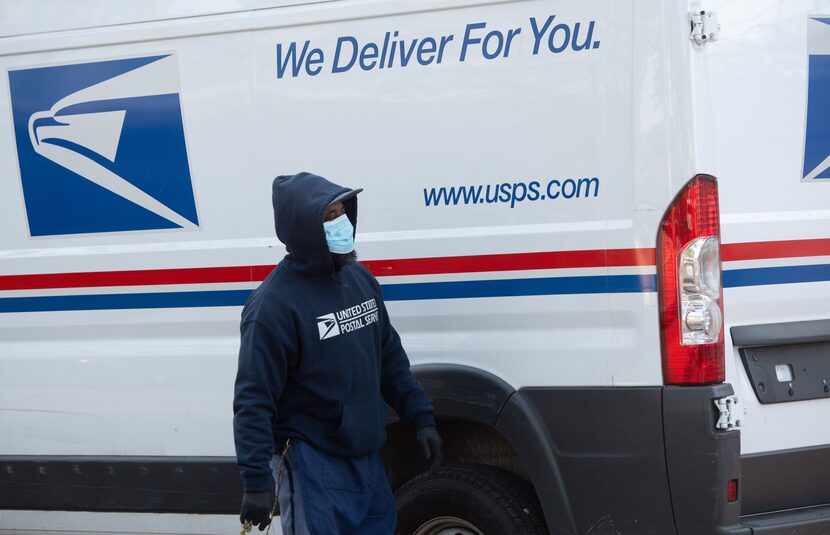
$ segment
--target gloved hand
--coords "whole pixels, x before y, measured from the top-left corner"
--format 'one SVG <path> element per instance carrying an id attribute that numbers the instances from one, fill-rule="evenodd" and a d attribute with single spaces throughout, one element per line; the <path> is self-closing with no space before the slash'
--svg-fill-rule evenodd
<path id="1" fill-rule="evenodd" d="M 423 455 L 427 460 L 432 459 L 432 463 L 429 469 L 431 471 L 437 468 L 443 461 L 443 455 L 442 450 L 443 442 L 435 426 L 429 425 L 418 430 L 416 436 Z"/>
<path id="2" fill-rule="evenodd" d="M 246 520 L 251 522 L 252 526 L 259 526 L 259 531 L 264 531 L 271 521 L 271 514 L 275 499 L 274 493 L 270 490 L 265 492 L 245 492 L 243 496 L 240 520 L 243 524 Z"/>

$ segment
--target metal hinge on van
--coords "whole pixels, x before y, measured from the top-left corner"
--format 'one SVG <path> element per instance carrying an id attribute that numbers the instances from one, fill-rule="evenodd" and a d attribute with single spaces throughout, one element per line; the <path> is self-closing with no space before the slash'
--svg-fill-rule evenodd
<path id="1" fill-rule="evenodd" d="M 700 10 L 690 13 L 691 27 L 691 32 L 690 39 L 697 45 L 702 46 L 709 42 L 717 41 L 720 28 L 716 12 Z"/>
<path id="2" fill-rule="evenodd" d="M 719 412 L 719 416 L 715 426 L 717 429 L 730 430 L 740 428 L 742 422 L 741 418 L 742 410 L 739 398 L 733 395 L 713 400 Z"/>

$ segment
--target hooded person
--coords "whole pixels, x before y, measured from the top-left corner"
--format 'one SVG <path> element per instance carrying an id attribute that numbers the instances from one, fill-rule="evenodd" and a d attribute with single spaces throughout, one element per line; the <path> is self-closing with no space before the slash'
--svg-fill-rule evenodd
<path id="1" fill-rule="evenodd" d="M 233 405 L 235 446 L 244 486 L 241 520 L 266 529 L 275 505 L 275 481 L 279 481 L 278 496 L 283 533 L 387 535 L 394 532 L 396 521 L 395 502 L 378 453 L 386 438 L 385 427 L 386 405 L 393 407 L 403 421 L 415 427 L 421 451 L 437 465 L 441 460 L 441 439 L 436 429 L 432 405 L 410 371 L 409 360 L 389 319 L 378 282 L 356 259 L 353 246 L 357 215 L 357 191 L 343 187 L 308 172 L 274 179 L 272 196 L 277 237 L 286 245 L 287 255 L 249 298 L 241 314 L 241 342 Z"/>

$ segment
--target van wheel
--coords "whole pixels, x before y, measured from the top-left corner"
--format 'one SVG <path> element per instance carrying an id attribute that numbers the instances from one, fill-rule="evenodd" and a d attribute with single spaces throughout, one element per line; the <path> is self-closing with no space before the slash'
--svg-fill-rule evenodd
<path id="1" fill-rule="evenodd" d="M 540 504 L 531 485 L 515 475 L 502 469 L 484 465 L 451 465 L 438 468 L 434 472 L 423 474 L 409 481 L 396 492 L 396 500 L 398 511 L 397 535 L 547 535 Z"/>

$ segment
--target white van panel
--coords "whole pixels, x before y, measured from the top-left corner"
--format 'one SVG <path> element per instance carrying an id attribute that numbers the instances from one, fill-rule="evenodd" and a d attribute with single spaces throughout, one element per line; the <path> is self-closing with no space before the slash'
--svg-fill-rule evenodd
<path id="1" fill-rule="evenodd" d="M 208 15 L 252 9 L 257 4 L 277 3 L 279 1 L 265 2 L 250 0 L 215 0 L 195 2 L 172 2 L 168 0 L 136 0 L 124 3 L 116 9 L 112 9 L 112 4 L 104 0 L 86 0 L 74 4 L 72 9 L 66 9 L 66 3 L 59 0 L 45 0 L 37 2 L 37 11 L 32 10 L 31 5 L 17 0 L 0 0 L 0 37 L 12 37 L 61 31 L 130 24 L 167 19 Z"/>
<path id="2" fill-rule="evenodd" d="M 268 185 L 275 174 L 309 169 L 347 185 L 366 188 L 360 199 L 358 250 L 388 290 L 403 293 L 388 304 L 414 364 L 444 362 L 467 364 L 489 371 L 514 386 L 661 385 L 653 252 L 656 225 L 673 193 L 694 174 L 692 145 L 678 141 L 690 133 L 691 100 L 683 97 L 691 72 L 668 58 L 690 54 L 684 35 L 667 28 L 685 25 L 683 6 L 658 2 L 651 5 L 573 2 L 551 4 L 540 2 L 470 4 L 437 2 L 409 5 L 384 2 L 355 2 L 348 9 L 339 3 L 259 11 L 256 18 L 237 13 L 37 36 L 0 44 L 8 70 L 175 52 L 180 74 L 180 99 L 199 225 L 198 230 L 158 230 L 29 238 L 19 182 L 3 181 L 1 194 L 9 201 L 2 271 L 15 274 L 145 271 L 150 279 L 165 269 L 274 265 L 284 252 L 274 238 Z M 66 454 L 232 455 L 229 408 L 239 308 L 192 308 L 4 313 L 3 394 L 7 423 L 16 430 L 0 443 L 5 454 L 47 453 L 58 448 Z M 400 39 L 455 35 L 443 63 L 343 72 L 276 76 L 275 46 L 310 41 L 333 61 L 338 35 L 375 43 L 397 29 Z M 469 205 L 425 206 L 427 192 L 441 188 L 587 179 L 599 183 L 595 197 Z M 142 294 L 250 290 L 258 281 L 249 279 L 226 283 L 28 288 L 3 292 L 8 298 Z M 542 40 L 536 55 L 529 18 L 543 25 L 551 14 L 572 30 L 578 22 L 584 35 L 592 23 L 592 47 L 553 54 Z M 484 39 L 489 31 L 520 28 L 509 56 L 485 59 L 478 43 L 470 43 L 466 61 L 457 60 L 466 25 L 486 22 L 469 35 Z M 391 261 L 428 258 L 465 263 L 457 270 L 424 271 L 403 275 L 383 269 Z M 17 175 L 14 139 L 3 139 L 7 175 Z M 488 292 L 494 284 L 509 287 L 497 297 L 456 298 L 452 292 Z M 504 268 L 479 272 L 476 265 L 495 255 L 505 255 Z M 590 286 L 588 293 L 560 294 L 567 281 Z M 434 299 L 408 298 L 423 289 L 436 292 Z M 542 263 L 526 263 L 526 255 L 548 255 Z M 59 410 L 73 415 L 62 420 L 53 413 Z M 7 86 L 0 97 L 9 106 Z"/>
<path id="3" fill-rule="evenodd" d="M 808 25 L 820 23 L 808 19 L 807 14 L 830 13 L 830 1 L 777 2 L 769 0 L 747 4 L 716 1 L 705 7 L 716 11 L 724 31 L 707 51 L 708 87 L 701 87 L 699 99 L 708 102 L 711 125 L 712 171 L 719 179 L 724 255 L 724 303 L 727 334 L 730 327 L 828 318 L 829 281 L 797 282 L 799 266 L 810 266 L 830 272 L 830 250 L 830 180 L 801 181 L 805 133 L 807 85 Z M 743 454 L 812 446 L 830 443 L 830 429 L 814 422 L 824 421 L 830 409 L 830 399 L 788 402 L 764 405 L 759 403 L 740 357 L 727 335 L 727 381 L 733 384 L 745 407 L 741 444 Z M 760 273 L 766 268 L 788 268 L 794 282 L 785 284 L 769 284 Z M 826 242 L 805 249 L 792 240 L 810 239 Z M 776 242 L 773 253 L 762 249 L 769 242 Z M 730 245 L 750 243 L 739 251 Z"/>

